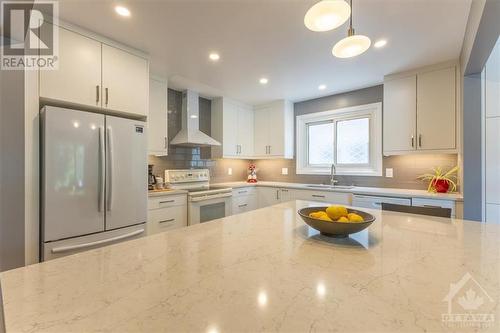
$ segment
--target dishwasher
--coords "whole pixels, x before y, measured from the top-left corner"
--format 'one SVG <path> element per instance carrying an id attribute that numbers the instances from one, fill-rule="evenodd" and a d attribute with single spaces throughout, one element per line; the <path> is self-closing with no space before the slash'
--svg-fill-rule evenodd
<path id="1" fill-rule="evenodd" d="M 411 206 L 411 198 L 392 197 L 376 196 L 364 195 L 360 195 L 354 194 L 352 200 L 352 206 L 357 207 L 364 208 L 379 209 L 383 208 L 381 206 L 382 203 L 386 203 L 402 205 Z"/>

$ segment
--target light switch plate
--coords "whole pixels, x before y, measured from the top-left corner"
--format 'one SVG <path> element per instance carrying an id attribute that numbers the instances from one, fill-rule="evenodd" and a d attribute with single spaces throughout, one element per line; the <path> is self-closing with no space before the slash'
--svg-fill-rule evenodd
<path id="1" fill-rule="evenodd" d="M 232 175 L 232 168 L 228 168 L 228 175 Z"/>
<path id="2" fill-rule="evenodd" d="M 386 168 L 385 177 L 389 178 L 393 178 L 393 168 Z"/>
<path id="3" fill-rule="evenodd" d="M 281 172 L 283 176 L 284 175 L 288 175 L 288 168 L 282 168 Z"/>

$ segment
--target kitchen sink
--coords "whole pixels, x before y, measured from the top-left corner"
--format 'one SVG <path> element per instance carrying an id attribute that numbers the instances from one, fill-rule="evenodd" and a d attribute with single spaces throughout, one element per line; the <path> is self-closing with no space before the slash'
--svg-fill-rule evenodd
<path id="1" fill-rule="evenodd" d="M 309 188 L 326 189 L 351 189 L 355 187 L 352 185 L 336 185 L 318 184 L 311 184 L 305 186 Z"/>

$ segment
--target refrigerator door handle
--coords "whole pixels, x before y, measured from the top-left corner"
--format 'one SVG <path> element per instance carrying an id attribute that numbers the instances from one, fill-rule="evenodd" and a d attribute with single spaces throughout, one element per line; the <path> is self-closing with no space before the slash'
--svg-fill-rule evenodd
<path id="1" fill-rule="evenodd" d="M 70 251 L 80 249 L 86 248 L 98 245 L 101 245 L 109 243 L 128 238 L 138 235 L 144 232 L 146 230 L 142 228 L 142 229 L 137 230 L 123 235 L 113 237 L 106 239 L 101 240 L 87 243 L 80 244 L 68 246 L 63 246 L 55 248 L 54 248 L 50 251 L 53 253 L 61 253 Z"/>
<path id="2" fill-rule="evenodd" d="M 108 171 L 107 178 L 108 182 L 107 197 L 107 210 L 110 211 L 112 210 L 113 198 L 113 171 L 114 167 L 113 162 L 113 149 L 112 128 L 108 126 L 107 131 L 107 152 L 108 156 L 107 165 Z"/>
<path id="3" fill-rule="evenodd" d="M 99 212 L 104 211 L 105 189 L 105 146 L 104 129 L 101 127 L 99 127 L 99 187 L 98 204 L 98 208 Z"/>

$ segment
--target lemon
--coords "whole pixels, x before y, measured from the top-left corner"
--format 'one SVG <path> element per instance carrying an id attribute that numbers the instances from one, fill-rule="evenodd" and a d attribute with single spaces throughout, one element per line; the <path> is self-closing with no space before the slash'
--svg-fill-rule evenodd
<path id="1" fill-rule="evenodd" d="M 344 217 L 348 215 L 348 213 L 347 209 L 343 206 L 329 206 L 326 210 L 326 212 L 331 219 L 334 220 L 338 220 L 339 218 L 344 216 Z"/>
<path id="2" fill-rule="evenodd" d="M 362 222 L 364 221 L 363 217 L 362 217 L 359 215 L 355 213 L 349 213 L 348 216 L 348 220 L 351 222 Z"/>
<path id="3" fill-rule="evenodd" d="M 327 216 L 329 215 L 324 214 L 326 215 L 322 215 L 319 217 L 316 218 L 323 221 L 332 222 L 334 221 Z"/>
<path id="4" fill-rule="evenodd" d="M 335 222 L 348 223 L 349 221 L 349 219 L 347 217 L 343 216 L 342 216 Z"/>

